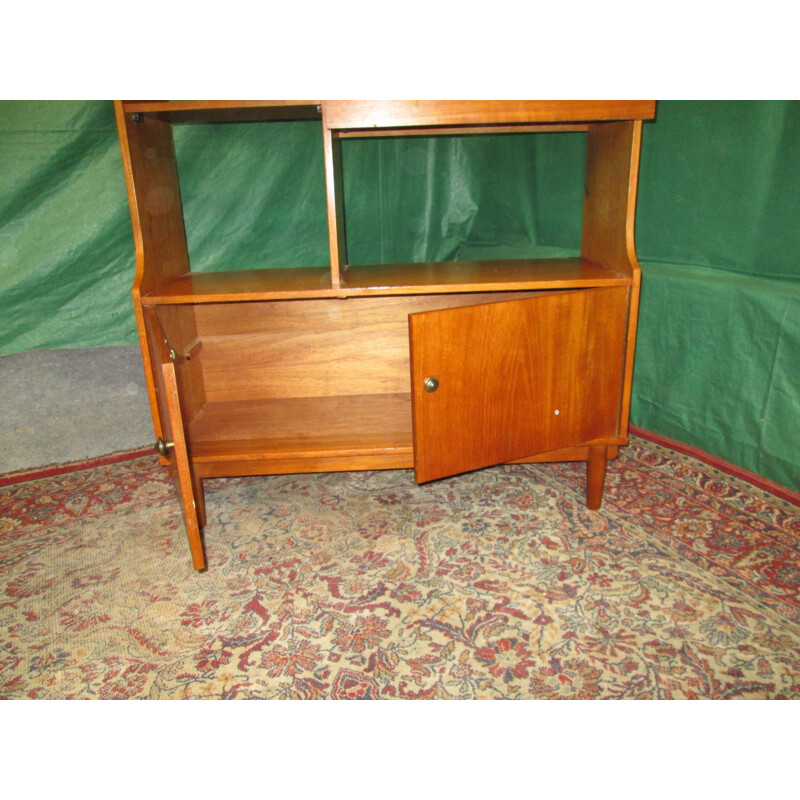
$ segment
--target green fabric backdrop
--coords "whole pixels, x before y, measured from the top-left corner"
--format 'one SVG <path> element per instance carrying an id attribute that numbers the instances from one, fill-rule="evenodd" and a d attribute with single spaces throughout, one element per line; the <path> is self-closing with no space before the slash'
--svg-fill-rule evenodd
<path id="1" fill-rule="evenodd" d="M 697 446 L 800 490 L 798 446 L 800 327 L 800 101 L 661 101 L 655 122 L 645 124 L 636 235 L 644 276 L 631 420 L 636 424 Z M 130 344 L 136 341 L 130 298 L 134 247 L 111 102 L 5 102 L 0 104 L 0 354 L 43 348 Z M 584 134 L 348 140 L 344 145 L 348 254 L 352 263 L 392 262 L 576 253 L 580 243 Z M 191 262 L 197 270 L 326 265 L 328 260 L 322 152 L 318 122 L 274 123 L 270 125 L 185 126 L 175 129 Z"/>

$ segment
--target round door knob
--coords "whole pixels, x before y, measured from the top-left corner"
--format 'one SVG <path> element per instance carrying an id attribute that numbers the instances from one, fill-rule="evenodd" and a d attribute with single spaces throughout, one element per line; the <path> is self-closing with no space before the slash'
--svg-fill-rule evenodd
<path id="1" fill-rule="evenodd" d="M 159 455 L 164 456 L 168 455 L 168 450 L 174 447 L 174 442 L 168 442 L 163 439 L 164 438 L 158 437 L 155 443 L 155 449 Z"/>
<path id="2" fill-rule="evenodd" d="M 439 380 L 435 377 L 429 377 L 424 380 L 423 386 L 425 390 L 430 393 L 434 392 L 438 389 L 439 385 Z"/>

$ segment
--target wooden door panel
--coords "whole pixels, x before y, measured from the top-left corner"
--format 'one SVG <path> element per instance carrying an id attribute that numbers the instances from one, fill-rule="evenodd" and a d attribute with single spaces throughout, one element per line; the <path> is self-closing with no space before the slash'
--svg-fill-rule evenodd
<path id="1" fill-rule="evenodd" d="M 530 298 L 409 315 L 415 466 L 415 480 L 420 483 L 454 474 L 616 435 L 618 431 L 628 287 L 617 287 L 547 293 Z M 423 386 L 429 376 L 438 379 L 438 388 L 430 393 Z"/>
<path id="2" fill-rule="evenodd" d="M 205 569 L 206 563 L 202 543 L 192 470 L 189 454 L 176 369 L 169 353 L 169 347 L 155 312 L 150 307 L 146 307 L 145 319 L 149 341 L 156 358 L 155 378 L 157 399 L 162 422 L 163 438 L 169 445 L 169 469 L 179 496 L 194 566 L 196 570 Z"/>

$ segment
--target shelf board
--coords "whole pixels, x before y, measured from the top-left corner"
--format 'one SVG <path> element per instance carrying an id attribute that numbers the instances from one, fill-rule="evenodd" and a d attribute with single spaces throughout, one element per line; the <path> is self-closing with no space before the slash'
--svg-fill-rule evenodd
<path id="1" fill-rule="evenodd" d="M 209 123 L 321 119 L 320 101 L 308 100 L 272 100 L 238 101 L 228 100 L 224 101 L 123 101 L 124 113 L 141 113 L 158 119 L 175 123 Z"/>
<path id="2" fill-rule="evenodd" d="M 478 135 L 573 132 L 586 132 L 590 123 L 533 123 L 527 124 L 517 123 L 512 124 L 455 125 L 388 128 L 365 128 L 347 129 L 335 132 L 338 138 L 345 139 L 416 137 Z"/>
<path id="3" fill-rule="evenodd" d="M 332 287 L 329 268 L 325 267 L 186 273 L 143 297 L 142 301 L 148 305 L 181 304 L 345 297 L 540 290 L 630 285 L 630 277 L 581 258 L 561 258 L 488 261 L 471 261 L 350 266 L 343 272 L 340 288 Z"/>
<path id="4" fill-rule="evenodd" d="M 489 260 L 355 266 L 348 266 L 342 275 L 341 290 L 348 296 L 386 294 L 449 293 L 456 292 L 509 291 L 579 288 L 594 286 L 629 285 L 630 279 L 626 276 L 581 258 Z"/>
<path id="5" fill-rule="evenodd" d="M 215 463 L 225 461 L 255 461 L 317 458 L 413 455 L 410 394 L 375 394 L 219 402 L 207 403 L 191 423 L 189 433 L 192 460 L 201 463 Z"/>
<path id="6" fill-rule="evenodd" d="M 324 102 L 326 126 L 331 130 L 394 129 L 426 127 L 586 122 L 653 118 L 655 114 L 655 101 L 628 100 L 427 100 L 405 101 L 379 100 L 330 100 Z"/>
<path id="7" fill-rule="evenodd" d="M 141 301 L 150 305 L 246 301 L 251 300 L 270 300 L 325 297 L 332 296 L 331 276 L 329 267 L 250 270 L 239 270 L 224 272 L 196 272 L 186 273 L 170 281 L 155 291 L 144 296 Z"/>

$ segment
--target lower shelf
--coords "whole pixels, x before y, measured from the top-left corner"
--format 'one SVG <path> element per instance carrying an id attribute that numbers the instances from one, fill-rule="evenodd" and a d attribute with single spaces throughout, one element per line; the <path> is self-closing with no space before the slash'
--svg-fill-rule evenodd
<path id="1" fill-rule="evenodd" d="M 196 479 L 264 474 L 283 474 L 371 469 L 409 469 L 414 467 L 411 402 L 409 393 L 220 402 L 213 402 L 205 405 L 190 425 L 191 459 Z M 588 460 L 588 445 L 578 445 L 519 459 L 516 463 Z M 609 447 L 608 458 L 616 457 L 621 439 Z"/>
<path id="2" fill-rule="evenodd" d="M 413 462 L 411 401 L 409 393 L 342 396 L 218 402 L 207 403 L 190 424 L 191 460 L 194 464 L 271 460 L 350 458 L 365 456 L 402 456 L 410 466 Z"/>

